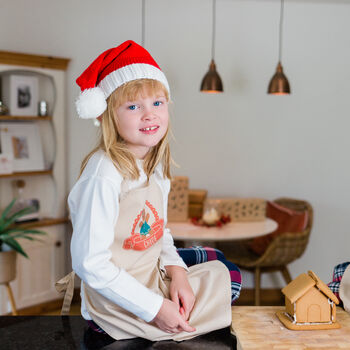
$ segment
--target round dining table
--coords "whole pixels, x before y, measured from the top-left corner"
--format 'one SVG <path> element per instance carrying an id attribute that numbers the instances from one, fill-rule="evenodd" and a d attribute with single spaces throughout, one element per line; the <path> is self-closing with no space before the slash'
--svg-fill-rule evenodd
<path id="1" fill-rule="evenodd" d="M 208 242 L 215 243 L 215 241 L 229 241 L 250 239 L 268 234 L 276 230 L 278 226 L 277 222 L 269 218 L 264 218 L 266 219 L 261 221 L 241 222 L 231 222 L 220 227 L 215 226 L 211 227 L 201 226 L 193 224 L 191 221 L 181 222 L 168 222 L 167 226 L 170 230 L 174 240 L 184 241 L 186 246 L 200 244 L 204 242 Z"/>

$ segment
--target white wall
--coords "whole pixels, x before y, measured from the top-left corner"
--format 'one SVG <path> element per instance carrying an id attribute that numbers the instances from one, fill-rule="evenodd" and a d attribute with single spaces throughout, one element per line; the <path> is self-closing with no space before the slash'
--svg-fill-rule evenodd
<path id="1" fill-rule="evenodd" d="M 293 276 L 312 268 L 325 282 L 330 281 L 333 265 L 350 259 L 350 233 L 348 227 L 350 184 L 349 146 L 350 108 L 350 65 L 350 1 L 318 0 L 286 0 L 285 7 L 283 65 L 293 92 L 291 96 L 268 96 L 265 91 L 277 64 L 279 11 L 279 0 L 217 0 L 217 23 L 216 64 L 224 83 L 225 93 L 221 95 L 206 95 L 199 93 L 199 85 L 209 65 L 211 50 L 211 13 L 212 5 L 210 0 L 147 0 L 146 5 L 146 46 L 166 73 L 172 89 L 172 122 L 176 140 L 173 144 L 173 154 L 182 169 L 175 169 L 175 174 L 189 175 L 191 188 L 208 188 L 209 195 L 256 196 L 272 199 L 282 195 L 308 199 L 315 208 L 315 221 L 310 243 L 305 255 L 291 266 Z M 128 39 L 141 41 L 141 0 L 110 0 L 96 1 L 90 0 L 58 1 L 36 0 L 2 0 L 0 4 L 0 48 L 4 50 L 67 57 L 72 59 L 68 72 L 67 87 L 67 113 L 68 119 L 67 140 L 69 147 L 69 185 L 74 185 L 81 159 L 95 143 L 95 130 L 91 122 L 78 120 L 74 110 L 74 100 L 79 90 L 73 81 L 99 53 Z M 282 285 L 278 276 L 263 277 L 263 286 Z M 245 275 L 244 281 L 247 287 L 252 283 L 251 276 Z"/>

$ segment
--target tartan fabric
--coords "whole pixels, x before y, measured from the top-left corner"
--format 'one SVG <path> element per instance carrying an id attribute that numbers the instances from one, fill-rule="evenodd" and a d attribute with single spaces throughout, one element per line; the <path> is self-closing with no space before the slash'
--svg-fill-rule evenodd
<path id="1" fill-rule="evenodd" d="M 94 331 L 102 334 L 106 334 L 107 333 L 92 320 L 88 320 L 86 321 L 88 325 L 88 327 L 89 327 Z"/>
<path id="2" fill-rule="evenodd" d="M 242 284 L 241 275 L 239 268 L 233 263 L 227 260 L 224 255 L 220 250 L 214 248 L 208 247 L 195 246 L 188 248 L 178 248 L 177 251 L 188 267 L 197 264 L 203 263 L 208 261 L 217 260 L 221 261 L 228 269 L 230 273 L 231 283 L 231 306 L 239 297 L 240 293 Z"/>
<path id="3" fill-rule="evenodd" d="M 350 262 L 344 262 L 346 263 L 342 263 L 335 266 L 333 272 L 333 277 L 332 282 L 329 283 L 328 286 L 331 290 L 337 297 L 340 301 L 339 294 L 339 289 L 340 283 L 342 279 L 344 273 Z"/>

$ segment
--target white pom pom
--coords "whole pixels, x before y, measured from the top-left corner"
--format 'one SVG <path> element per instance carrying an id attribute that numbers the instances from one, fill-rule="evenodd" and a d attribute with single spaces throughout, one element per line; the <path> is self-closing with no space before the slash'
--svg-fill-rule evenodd
<path id="1" fill-rule="evenodd" d="M 80 95 L 76 101 L 76 109 L 78 114 L 80 118 L 87 119 L 97 118 L 99 116 L 107 109 L 107 105 L 104 93 L 101 88 L 97 87 L 89 89 L 85 89 Z"/>

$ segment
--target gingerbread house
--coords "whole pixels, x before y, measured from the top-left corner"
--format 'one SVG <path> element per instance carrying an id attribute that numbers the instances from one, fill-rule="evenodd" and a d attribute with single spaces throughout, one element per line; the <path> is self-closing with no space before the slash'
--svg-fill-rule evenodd
<path id="1" fill-rule="evenodd" d="M 336 321 L 336 305 L 340 303 L 337 298 L 328 287 L 325 283 L 324 284 L 314 272 L 308 270 L 308 274 L 304 273 L 300 275 L 281 290 L 285 297 L 285 306 L 286 308 L 284 312 L 278 312 L 277 315 L 281 321 L 287 328 L 295 330 L 340 328 L 340 326 Z"/>

